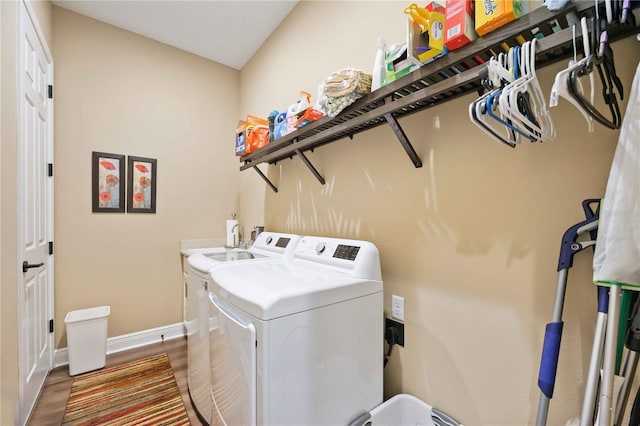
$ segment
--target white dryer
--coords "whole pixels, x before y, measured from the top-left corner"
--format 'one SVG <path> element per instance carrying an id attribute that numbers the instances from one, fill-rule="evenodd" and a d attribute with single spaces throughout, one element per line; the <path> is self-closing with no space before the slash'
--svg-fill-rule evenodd
<path id="1" fill-rule="evenodd" d="M 195 408 L 201 418 L 208 422 L 211 416 L 212 404 L 210 388 L 211 364 L 209 345 L 209 331 L 211 327 L 215 327 L 215 319 L 209 318 L 209 301 L 208 296 L 211 278 L 208 271 L 214 266 L 229 262 L 235 262 L 239 263 L 290 258 L 297 243 L 301 237 L 297 235 L 268 232 L 263 232 L 256 239 L 253 245 L 247 250 L 219 248 L 213 248 L 203 253 L 194 254 L 188 257 L 188 276 L 186 286 L 185 326 L 187 337 L 188 365 L 188 385 L 189 393 Z"/>
<path id="2" fill-rule="evenodd" d="M 285 262 L 261 262 L 225 264 L 211 269 L 211 317 L 216 319 L 217 327 L 210 329 L 210 341 L 212 365 L 211 390 L 214 404 L 210 424 L 217 425 L 346 425 L 362 412 L 368 412 L 383 401 L 383 291 L 378 250 L 370 242 L 316 237 L 303 237 L 297 245 L 292 259 Z"/>

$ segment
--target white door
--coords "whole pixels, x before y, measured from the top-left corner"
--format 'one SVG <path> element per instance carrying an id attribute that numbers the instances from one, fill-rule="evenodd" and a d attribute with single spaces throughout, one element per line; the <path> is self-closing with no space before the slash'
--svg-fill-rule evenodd
<path id="1" fill-rule="evenodd" d="M 53 334 L 50 330 L 50 322 L 53 318 L 53 256 L 49 254 L 53 231 L 53 182 L 48 169 L 53 155 L 52 118 L 52 101 L 49 97 L 49 86 L 52 82 L 52 59 L 45 42 L 37 29 L 37 22 L 31 8 L 20 1 L 19 66 L 19 116 L 18 181 L 18 226 L 20 286 L 18 302 L 19 320 L 19 366 L 20 386 L 18 423 L 25 424 L 41 390 L 46 376 L 52 365 L 53 351 Z"/>

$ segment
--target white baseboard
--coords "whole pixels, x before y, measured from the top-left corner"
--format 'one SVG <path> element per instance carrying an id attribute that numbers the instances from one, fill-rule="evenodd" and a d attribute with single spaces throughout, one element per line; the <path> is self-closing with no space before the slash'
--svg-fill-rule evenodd
<path id="1" fill-rule="evenodd" d="M 107 354 L 115 353 L 163 341 L 185 336 L 184 326 L 183 322 L 124 335 L 112 337 L 107 339 Z M 54 351 L 54 359 L 53 368 L 68 364 L 68 348 L 61 348 Z"/>

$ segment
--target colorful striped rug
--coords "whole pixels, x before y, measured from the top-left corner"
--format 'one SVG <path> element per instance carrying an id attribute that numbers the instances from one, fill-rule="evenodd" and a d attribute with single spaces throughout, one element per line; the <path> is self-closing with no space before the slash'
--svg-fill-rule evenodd
<path id="1" fill-rule="evenodd" d="M 63 420 L 63 425 L 191 425 L 167 355 L 164 353 L 117 366 L 76 376 L 73 381 Z"/>

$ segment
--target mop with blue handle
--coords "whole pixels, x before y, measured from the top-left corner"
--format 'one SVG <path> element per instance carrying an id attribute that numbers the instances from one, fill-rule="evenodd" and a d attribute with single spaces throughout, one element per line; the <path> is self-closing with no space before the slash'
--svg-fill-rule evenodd
<path id="1" fill-rule="evenodd" d="M 586 220 L 576 224 L 565 231 L 562 239 L 558 264 L 558 276 L 553 310 L 552 321 L 546 327 L 538 379 L 538 385 L 541 391 L 537 414 L 536 425 L 541 426 L 546 425 L 550 401 L 553 396 L 559 356 L 563 325 L 562 316 L 568 274 L 568 270 L 573 266 L 573 259 L 575 255 L 585 249 L 594 245 L 598 225 L 599 199 L 586 199 L 582 204 Z M 579 237 L 589 233 L 590 241 L 578 241 Z"/>

